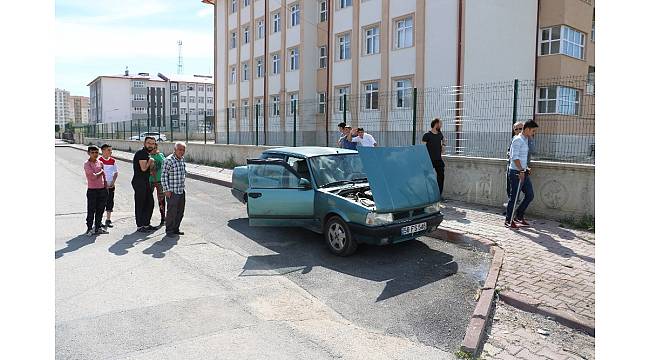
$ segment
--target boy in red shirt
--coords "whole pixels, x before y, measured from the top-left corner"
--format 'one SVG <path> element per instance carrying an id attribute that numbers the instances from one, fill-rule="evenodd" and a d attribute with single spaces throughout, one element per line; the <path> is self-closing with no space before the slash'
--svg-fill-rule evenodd
<path id="1" fill-rule="evenodd" d="M 106 213 L 106 219 L 104 227 L 113 227 L 111 219 L 111 213 L 113 212 L 114 204 L 115 183 L 118 176 L 118 170 L 116 160 L 112 156 L 112 147 L 108 144 L 103 144 L 101 147 L 102 156 L 98 158 L 103 165 L 107 191 L 108 191 L 105 209 Z"/>
<path id="2" fill-rule="evenodd" d="M 102 228 L 102 218 L 107 197 L 106 183 L 103 165 L 98 159 L 100 149 L 92 145 L 88 147 L 89 159 L 84 164 L 84 171 L 87 181 L 88 187 L 86 195 L 87 199 L 87 219 L 86 217 L 87 230 L 86 235 L 90 236 L 92 235 L 107 234 L 108 232 Z M 94 219 L 94 231 L 92 229 Z"/>

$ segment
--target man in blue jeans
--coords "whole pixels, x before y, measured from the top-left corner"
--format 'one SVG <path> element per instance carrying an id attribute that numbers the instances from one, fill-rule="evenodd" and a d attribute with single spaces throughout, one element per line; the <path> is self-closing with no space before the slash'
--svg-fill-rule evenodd
<path id="1" fill-rule="evenodd" d="M 529 139 L 534 136 L 538 126 L 534 120 L 529 120 L 524 123 L 522 132 L 513 138 L 510 149 L 510 160 L 508 172 L 508 179 L 510 183 L 510 191 L 508 204 L 506 213 L 505 226 L 513 229 L 517 229 L 525 226 L 529 226 L 528 222 L 524 219 L 524 215 L 527 208 L 534 198 L 534 194 L 532 184 L 529 178 L 528 160 L 529 146 Z M 519 188 L 521 182 L 521 190 L 524 194 L 524 198 L 522 202 L 515 212 L 514 210 L 515 202 Z M 512 218 L 514 211 L 514 221 Z"/>

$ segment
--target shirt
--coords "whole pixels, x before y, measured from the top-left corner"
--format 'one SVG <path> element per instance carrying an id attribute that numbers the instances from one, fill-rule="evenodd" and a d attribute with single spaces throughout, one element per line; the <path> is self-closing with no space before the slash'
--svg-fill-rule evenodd
<path id="1" fill-rule="evenodd" d="M 101 189 L 105 188 L 104 173 L 98 175 L 94 175 L 100 172 L 103 168 L 103 164 L 99 161 L 92 162 L 88 159 L 84 164 L 84 170 L 88 185 L 88 189 Z"/>
<path id="2" fill-rule="evenodd" d="M 117 163 L 116 162 L 114 158 L 110 157 L 107 159 L 102 156 L 101 155 L 98 159 L 103 165 L 107 184 L 111 184 L 113 182 L 114 176 L 114 175 L 118 173 Z"/>
<path id="3" fill-rule="evenodd" d="M 185 185 L 186 170 L 184 158 L 178 159 L 174 153 L 172 153 L 165 159 L 162 172 L 161 181 L 164 192 L 170 191 L 177 194 L 183 194 Z"/>
<path id="4" fill-rule="evenodd" d="M 154 155 L 151 155 L 151 157 L 154 161 L 154 164 L 152 168 L 150 173 L 149 180 L 152 183 L 156 182 L 160 182 L 161 180 L 162 171 L 165 158 L 164 154 L 160 152 Z"/>
<path id="5" fill-rule="evenodd" d="M 347 136 L 343 136 L 339 139 L 340 145 L 340 147 L 346 149 L 356 150 L 358 144 L 347 140 Z"/>
<path id="6" fill-rule="evenodd" d="M 147 150 L 143 146 L 143 148 L 135 153 L 133 159 L 133 170 L 134 172 L 132 182 L 135 183 L 144 183 L 148 182 L 149 176 L 149 170 L 142 171 L 141 166 L 140 168 L 139 160 L 148 160 L 150 156 Z"/>
<path id="7" fill-rule="evenodd" d="M 373 147 L 376 142 L 373 136 L 369 134 L 364 134 L 363 138 L 356 136 L 358 137 L 353 137 L 352 140 L 353 143 L 357 143 L 357 146 L 369 147 Z"/>
<path id="8" fill-rule="evenodd" d="M 528 156 L 529 148 L 528 143 L 528 139 L 521 134 L 514 137 L 511 144 L 510 151 L 510 158 L 509 169 L 520 170 L 515 164 L 515 160 L 520 160 L 521 167 L 525 170 L 527 167 Z"/>
<path id="9" fill-rule="evenodd" d="M 435 134 L 429 131 L 423 135 L 422 141 L 426 143 L 426 145 L 431 161 L 442 161 L 442 143 L 444 136 L 439 130 L 437 134 Z"/>

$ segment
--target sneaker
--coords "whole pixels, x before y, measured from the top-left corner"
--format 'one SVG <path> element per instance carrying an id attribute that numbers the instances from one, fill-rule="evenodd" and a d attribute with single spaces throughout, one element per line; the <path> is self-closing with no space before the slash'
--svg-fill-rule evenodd
<path id="1" fill-rule="evenodd" d="M 148 231 L 145 226 L 142 226 L 137 228 L 137 232 L 148 232 Z"/>
<path id="2" fill-rule="evenodd" d="M 518 223 L 514 222 L 505 222 L 504 225 L 507 229 L 508 228 L 515 230 L 519 229 L 521 227 Z"/>
<path id="3" fill-rule="evenodd" d="M 148 225 L 144 227 L 146 231 L 153 231 L 157 230 L 157 228 L 150 225 Z"/>
<path id="4" fill-rule="evenodd" d="M 109 232 L 104 229 L 104 228 L 100 226 L 99 228 L 95 229 L 94 234 L 98 235 L 103 234 L 109 234 Z"/>
<path id="5" fill-rule="evenodd" d="M 179 234 L 177 234 L 173 232 L 166 232 L 166 236 L 169 237 L 178 237 Z"/>
<path id="6" fill-rule="evenodd" d="M 88 228 L 86 233 L 85 234 L 85 235 L 90 236 L 94 235 L 94 232 L 92 228 Z"/>
<path id="7" fill-rule="evenodd" d="M 184 235 L 185 233 L 179 230 L 172 232 L 177 235 Z"/>
<path id="8" fill-rule="evenodd" d="M 165 226 L 165 219 L 161 219 L 161 221 L 159 225 L 159 228 Z"/>
<path id="9" fill-rule="evenodd" d="M 104 226 L 105 227 L 113 228 L 111 227 L 113 227 L 112 222 L 111 220 L 106 220 Z"/>
<path id="10" fill-rule="evenodd" d="M 514 221 L 516 223 L 521 227 L 529 227 L 530 225 L 523 217 L 521 218 L 515 218 Z"/>

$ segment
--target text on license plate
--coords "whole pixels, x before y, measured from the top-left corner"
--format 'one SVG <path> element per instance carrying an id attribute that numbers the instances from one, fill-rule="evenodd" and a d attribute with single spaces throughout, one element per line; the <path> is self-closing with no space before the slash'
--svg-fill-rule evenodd
<path id="1" fill-rule="evenodd" d="M 427 226 L 427 222 L 422 222 L 424 223 L 420 223 L 403 227 L 401 229 L 401 235 L 407 235 L 426 230 Z"/>

